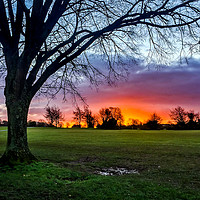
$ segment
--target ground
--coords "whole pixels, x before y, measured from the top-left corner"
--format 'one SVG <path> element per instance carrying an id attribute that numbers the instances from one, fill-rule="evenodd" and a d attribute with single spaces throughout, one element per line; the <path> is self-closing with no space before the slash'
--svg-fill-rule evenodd
<path id="1" fill-rule="evenodd" d="M 167 131 L 117 130 L 71 129 L 41 128 L 29 128 L 28 131 L 29 144 L 32 152 L 41 161 L 28 166 L 18 166 L 13 169 L 8 167 L 1 168 L 0 179 L 0 199 L 82 199 L 95 199 L 99 200 L 103 199 L 136 200 L 148 199 L 163 200 L 173 200 L 177 199 L 194 200 L 200 199 L 200 131 Z M 98 175 L 98 173 L 111 168 L 115 169 L 124 168 L 129 171 L 133 170 L 139 172 L 134 174 L 107 176 Z M 0 137 L 0 154 L 3 153 L 6 143 L 6 128 L 1 126 Z"/>

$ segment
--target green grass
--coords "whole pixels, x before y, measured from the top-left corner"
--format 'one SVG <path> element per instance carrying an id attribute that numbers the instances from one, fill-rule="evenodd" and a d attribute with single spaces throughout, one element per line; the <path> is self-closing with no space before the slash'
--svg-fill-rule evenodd
<path id="1" fill-rule="evenodd" d="M 173 200 L 175 199 L 194 200 L 200 199 L 200 131 L 154 131 L 132 130 L 111 130 L 69 129 L 39 128 L 29 128 L 28 133 L 29 143 L 32 153 L 42 161 L 28 166 L 19 166 L 15 169 L 9 169 L 2 168 L 0 175 L 0 199 L 82 199 L 99 200 L 103 199 L 136 200 L 160 199 Z M 93 174 L 97 170 L 111 167 L 124 167 L 128 169 L 135 169 L 139 171 L 139 174 L 126 175 L 122 176 L 102 176 Z M 6 131 L 0 131 L 0 154 L 3 153 L 6 143 Z M 6 130 L 3 126 L 0 130 Z"/>

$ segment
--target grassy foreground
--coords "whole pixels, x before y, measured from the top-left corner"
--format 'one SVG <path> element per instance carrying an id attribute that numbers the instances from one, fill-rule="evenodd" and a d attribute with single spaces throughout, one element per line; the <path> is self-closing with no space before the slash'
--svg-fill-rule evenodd
<path id="1" fill-rule="evenodd" d="M 41 162 L 26 166 L 19 166 L 13 169 L 8 167 L 0 168 L 0 199 L 50 199 L 55 200 L 59 199 L 102 200 L 106 199 L 133 200 L 146 200 L 150 199 L 161 200 L 174 200 L 178 199 L 191 200 L 200 200 L 200 131 L 160 131 L 118 130 L 114 131 L 110 130 L 68 129 L 40 128 L 29 128 L 28 131 L 29 144 L 33 154 L 41 160 Z M 108 167 L 121 167 L 132 170 L 137 170 L 140 174 L 132 174 L 120 176 L 101 176 L 94 173 Z M 0 127 L 0 156 L 3 152 L 6 144 L 6 132 L 4 127 Z"/>

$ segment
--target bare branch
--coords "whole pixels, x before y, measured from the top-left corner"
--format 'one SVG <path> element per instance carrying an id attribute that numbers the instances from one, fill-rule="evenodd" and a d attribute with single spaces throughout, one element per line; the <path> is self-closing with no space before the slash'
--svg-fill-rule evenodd
<path id="1" fill-rule="evenodd" d="M 0 0 L 0 41 L 4 46 L 9 45 L 11 37 L 9 29 L 8 19 L 7 19 L 5 7 L 4 2 L 3 0 Z"/>
<path id="2" fill-rule="evenodd" d="M 114 68 L 115 60 L 119 58 L 121 54 L 126 55 L 133 53 L 136 56 L 142 56 L 138 54 L 140 43 L 144 42 L 149 39 L 151 47 L 149 51 L 154 51 L 164 59 L 169 52 L 168 48 L 173 49 L 172 41 L 178 30 L 181 34 L 180 40 L 184 40 L 185 34 L 195 37 L 196 32 L 194 29 L 195 23 L 198 28 L 200 9 L 195 3 L 200 1 L 195 0 L 179 1 L 166 0 L 158 1 L 140 0 L 134 1 L 122 0 L 111 1 L 95 0 L 34 0 L 30 6 L 27 6 L 23 0 L 17 0 L 17 10 L 13 11 L 12 4 L 12 0 L 7 0 L 6 8 L 4 4 L 4 0 L 0 0 L 1 7 L 0 14 L 5 20 L 0 20 L 0 27 L 5 26 L 9 34 L 6 34 L 6 29 L 0 32 L 0 41 L 3 45 L 4 49 L 9 48 L 9 50 L 14 49 L 7 60 L 11 60 L 14 54 L 20 55 L 15 62 L 17 67 L 21 65 L 20 69 L 25 77 L 24 86 L 29 88 L 33 95 L 39 90 L 48 78 L 60 70 L 65 66 L 65 74 L 69 69 L 67 67 L 69 63 L 74 66 L 72 72 L 76 71 L 76 63 L 80 67 L 84 76 L 92 80 L 91 76 L 86 74 L 93 71 L 88 58 L 85 63 L 76 62 L 77 59 L 82 58 L 87 51 L 92 55 L 96 50 L 100 54 L 104 54 L 110 69 L 109 73 L 115 78 L 120 75 Z M 12 27 L 12 37 L 10 34 L 13 49 L 7 45 L 8 38 Z M 61 85 L 64 79 L 61 78 Z M 174 36 L 169 39 L 169 35 Z M 184 47 L 184 42 L 180 44 Z M 100 70 L 96 69 L 100 74 Z M 73 73 L 69 75 L 75 76 Z"/>

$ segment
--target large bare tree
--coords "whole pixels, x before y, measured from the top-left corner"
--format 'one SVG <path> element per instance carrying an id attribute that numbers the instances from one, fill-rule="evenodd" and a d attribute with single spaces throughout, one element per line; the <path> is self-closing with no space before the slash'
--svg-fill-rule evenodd
<path id="1" fill-rule="evenodd" d="M 35 158 L 30 152 L 27 141 L 27 117 L 30 103 L 32 99 L 41 88 L 46 84 L 47 88 L 52 87 L 61 89 L 65 88 L 67 92 L 76 93 L 74 81 L 77 74 L 81 80 L 85 75 L 92 83 L 99 74 L 103 75 L 99 68 L 95 68 L 89 61 L 87 55 L 98 54 L 103 54 L 108 62 L 110 67 L 108 75 L 111 77 L 115 76 L 115 70 L 113 66 L 116 57 L 123 53 L 132 52 L 136 56 L 137 51 L 143 42 L 148 39 L 151 49 L 163 56 L 167 53 L 170 44 L 170 40 L 177 36 L 181 41 L 186 33 L 195 36 L 195 26 L 198 27 L 199 11 L 199 1 L 195 0 L 84 0 L 0 0 L 0 54 L 2 63 L 1 68 L 1 72 L 6 71 L 5 88 L 5 92 L 8 120 L 8 133 L 7 148 L 1 159 L 4 163 L 29 162 Z M 50 83 L 50 78 L 55 78 L 53 83 Z M 43 92 L 48 92 L 44 88 Z"/>

